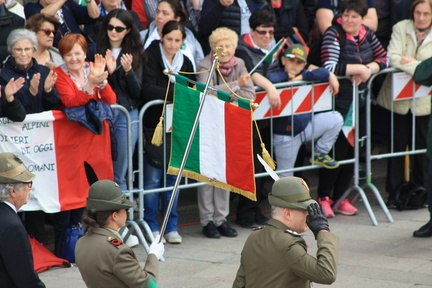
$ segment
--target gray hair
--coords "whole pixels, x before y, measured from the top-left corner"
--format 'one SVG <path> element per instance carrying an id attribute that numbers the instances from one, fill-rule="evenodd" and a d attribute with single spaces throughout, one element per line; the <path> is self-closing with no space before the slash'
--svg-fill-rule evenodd
<path id="1" fill-rule="evenodd" d="M 24 188 L 23 183 L 18 183 L 16 184 L 0 184 L 0 202 L 4 202 L 6 200 L 10 197 L 10 189 L 12 189 L 14 188 L 20 191 L 22 191 Z"/>
<path id="2" fill-rule="evenodd" d="M 37 48 L 38 42 L 37 38 L 36 33 L 30 30 L 21 28 L 19 29 L 15 29 L 10 32 L 7 38 L 7 42 L 8 52 L 12 54 L 12 48 L 15 44 L 17 42 L 21 40 L 26 39 L 30 41 L 31 42 L 34 49 L 35 51 Z"/>
<path id="3" fill-rule="evenodd" d="M 280 217 L 278 216 L 281 216 L 283 212 L 284 208 L 271 205 L 271 214 L 272 218 L 276 219 Z"/>

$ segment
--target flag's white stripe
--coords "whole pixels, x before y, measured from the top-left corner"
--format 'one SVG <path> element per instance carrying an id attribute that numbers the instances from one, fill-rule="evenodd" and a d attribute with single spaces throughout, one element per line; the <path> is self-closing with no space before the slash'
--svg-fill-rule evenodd
<path id="1" fill-rule="evenodd" d="M 210 178 L 214 178 L 219 181 L 226 183 L 226 162 L 225 155 L 226 147 L 225 143 L 224 102 L 212 96 L 207 96 L 201 113 L 199 126 L 200 144 L 200 174 Z M 234 123 L 226 123 L 229 125 Z"/>

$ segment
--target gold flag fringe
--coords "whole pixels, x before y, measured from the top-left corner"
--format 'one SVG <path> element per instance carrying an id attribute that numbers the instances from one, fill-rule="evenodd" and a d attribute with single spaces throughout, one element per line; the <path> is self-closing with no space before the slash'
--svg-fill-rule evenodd
<path id="1" fill-rule="evenodd" d="M 262 149 L 262 153 L 264 161 L 268 164 L 271 169 L 274 170 L 276 168 L 275 161 L 274 161 L 265 147 L 265 145 L 266 144 L 262 143 L 260 145 Z"/>
<path id="2" fill-rule="evenodd" d="M 168 80 L 166 92 L 161 115 L 160 120 L 155 129 L 152 139 L 151 143 L 156 146 L 160 146 L 163 142 L 163 122 L 164 118 L 163 116 L 165 112 L 165 109 L 168 95 L 170 87 L 170 77 L 168 77 Z"/>
<path id="3" fill-rule="evenodd" d="M 164 117 L 160 117 L 159 123 L 157 125 L 154 132 L 151 143 L 156 146 L 159 146 L 164 142 L 162 141 L 163 137 L 163 123 Z"/>
<path id="4" fill-rule="evenodd" d="M 196 180 L 197 181 L 205 183 L 209 185 L 240 194 L 249 199 L 253 201 L 257 201 L 256 195 L 257 194 L 252 192 L 240 189 L 231 185 L 215 180 L 210 179 L 207 177 L 195 172 L 184 169 L 183 168 L 182 175 L 184 177 L 185 177 Z M 179 170 L 180 169 L 175 167 L 169 166 L 167 172 L 167 174 L 176 175 L 178 175 Z"/>

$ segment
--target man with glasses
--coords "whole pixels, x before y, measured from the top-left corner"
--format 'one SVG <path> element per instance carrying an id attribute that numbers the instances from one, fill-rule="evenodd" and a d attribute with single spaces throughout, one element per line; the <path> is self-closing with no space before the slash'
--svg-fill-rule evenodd
<path id="1" fill-rule="evenodd" d="M 0 153 L 0 287 L 17 287 L 40 288 L 45 287 L 34 270 L 32 253 L 26 231 L 17 213 L 20 208 L 28 202 L 28 197 L 32 187 L 32 181 L 36 176 L 28 171 L 21 160 L 15 155 L 11 153 Z"/>
<path id="2" fill-rule="evenodd" d="M 277 180 L 273 185 L 272 190 L 268 197 L 272 210 L 272 218 L 264 228 L 255 229 L 247 239 L 241 255 L 240 266 L 232 288 L 275 287 L 310 287 L 312 282 L 324 284 L 332 284 L 336 279 L 339 241 L 338 237 L 330 232 L 328 221 L 318 203 L 311 198 L 308 186 L 302 178 L 294 177 L 286 177 Z M 307 232 L 308 228 L 312 231 L 317 241 L 318 248 L 316 258 L 307 253 L 307 245 L 301 233 Z"/>

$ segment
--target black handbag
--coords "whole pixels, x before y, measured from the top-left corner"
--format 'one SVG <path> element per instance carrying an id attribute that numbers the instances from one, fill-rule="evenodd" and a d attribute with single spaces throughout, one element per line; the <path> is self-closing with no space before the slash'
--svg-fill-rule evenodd
<path id="1" fill-rule="evenodd" d="M 164 148 L 165 146 L 166 164 L 168 164 L 170 157 L 171 135 L 170 133 L 165 134 L 165 143 L 162 143 L 162 145 L 158 146 L 153 145 L 151 142 L 153 135 L 155 129 L 145 128 L 144 133 L 143 146 L 146 159 L 149 164 L 154 167 L 160 169 L 164 168 Z"/>

